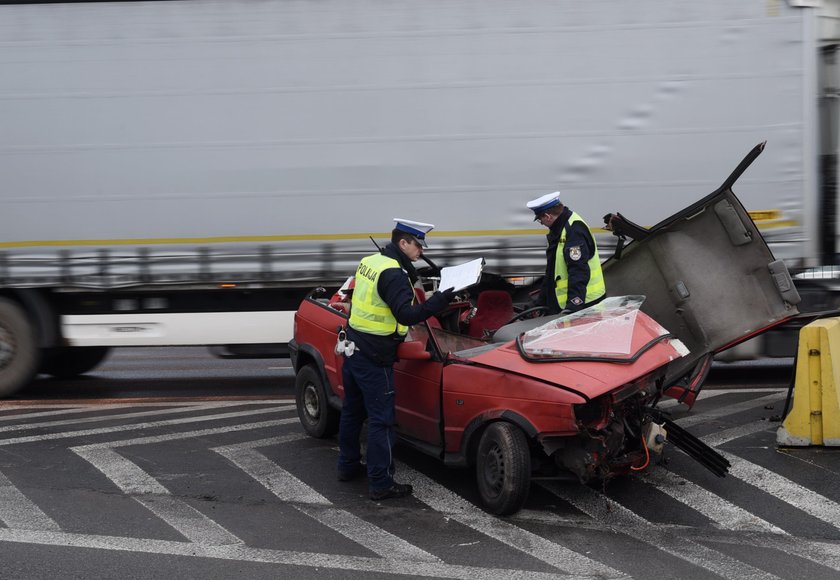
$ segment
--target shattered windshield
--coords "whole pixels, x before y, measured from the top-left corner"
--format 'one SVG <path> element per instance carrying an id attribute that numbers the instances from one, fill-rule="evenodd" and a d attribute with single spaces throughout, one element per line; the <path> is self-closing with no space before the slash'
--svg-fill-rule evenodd
<path id="1" fill-rule="evenodd" d="M 645 299 L 645 296 L 621 296 L 607 298 L 598 304 L 578 312 L 556 319 L 522 334 L 517 341 L 520 351 L 526 359 L 606 359 L 629 362 L 657 342 L 669 339 L 681 356 L 688 353 L 687 349 L 664 328 L 647 316 L 641 315 L 640 308 Z"/>

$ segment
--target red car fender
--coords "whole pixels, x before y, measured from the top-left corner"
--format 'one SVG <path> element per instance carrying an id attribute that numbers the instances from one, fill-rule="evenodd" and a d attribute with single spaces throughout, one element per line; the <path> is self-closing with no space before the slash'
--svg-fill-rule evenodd
<path id="1" fill-rule="evenodd" d="M 445 449 L 447 453 L 468 453 L 478 442 L 477 438 L 473 441 L 476 434 L 480 434 L 485 426 L 495 421 L 503 420 L 519 427 L 529 439 L 533 439 L 540 435 L 565 436 L 575 436 L 579 431 L 571 408 L 565 407 L 562 414 L 554 417 L 549 422 L 543 421 L 544 417 L 538 417 L 530 418 L 524 414 L 515 410 L 502 408 L 486 410 L 475 416 L 463 426 L 454 425 L 444 419 L 445 443 Z M 559 406 L 554 410 L 562 410 Z"/>
<path id="2" fill-rule="evenodd" d="M 466 467 L 473 465 L 475 458 L 475 452 L 485 428 L 493 422 L 504 421 L 515 425 L 523 431 L 529 441 L 536 441 L 541 433 L 526 417 L 509 409 L 493 409 L 476 416 L 464 429 L 462 433 L 458 434 L 459 443 L 457 452 L 449 449 L 450 437 L 447 435 L 447 451 L 445 458 L 446 465 Z M 565 436 L 573 435 L 575 433 L 569 433 Z M 558 435 L 556 432 L 551 435 Z"/>
<path id="3" fill-rule="evenodd" d="M 301 367 L 307 365 L 311 365 L 315 367 L 324 386 L 328 400 L 331 406 L 340 410 L 342 406 L 343 389 L 340 393 L 336 387 L 330 380 L 322 357 L 318 349 L 307 343 L 302 345 L 296 345 L 295 366 L 295 373 L 299 372 Z"/>
<path id="4" fill-rule="evenodd" d="M 461 431 L 451 432 L 447 430 L 446 441 L 446 450 L 444 456 L 444 462 L 450 467 L 471 467 L 475 462 L 475 452 L 485 427 L 493 422 L 500 421 L 510 422 L 520 427 L 530 440 L 537 435 L 537 430 L 528 420 L 517 413 L 507 410 L 497 409 L 483 413 L 475 418 Z"/>
<path id="5" fill-rule="evenodd" d="M 492 421 L 505 420 L 518 425 L 530 439 L 541 433 L 575 435 L 578 431 L 573 405 L 586 403 L 587 399 L 561 386 L 523 375 L 512 374 L 503 370 L 482 365 L 454 363 L 444 366 L 443 410 L 444 426 L 444 445 L 447 453 L 465 453 L 474 442 L 469 440 L 479 428 Z"/>
<path id="6" fill-rule="evenodd" d="M 463 451 L 472 451 L 477 445 L 484 428 L 493 422 L 501 420 L 514 424 L 521 429 L 529 440 L 537 436 L 538 430 L 529 420 L 518 413 L 510 410 L 500 409 L 494 409 L 483 413 L 479 416 L 474 418 L 463 431 L 462 442 L 461 446 Z"/>
<path id="7" fill-rule="evenodd" d="M 338 327 L 347 325 L 348 317 L 325 305 L 311 300 L 304 300 L 295 316 L 296 340 L 300 341 L 299 346 L 302 355 L 306 355 L 303 360 L 296 363 L 296 373 L 306 360 L 312 360 L 319 368 L 320 373 L 329 394 L 344 395 L 341 386 L 341 369 L 344 357 L 335 354 L 334 350 Z"/>

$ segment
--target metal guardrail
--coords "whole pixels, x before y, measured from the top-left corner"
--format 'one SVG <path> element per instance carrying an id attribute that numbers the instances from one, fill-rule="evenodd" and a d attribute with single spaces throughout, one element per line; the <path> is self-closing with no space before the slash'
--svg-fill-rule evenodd
<path id="1" fill-rule="evenodd" d="M 316 246 L 308 245 L 297 247 L 291 244 L 250 246 L 198 246 L 188 250 L 145 246 L 129 249 L 98 248 L 78 250 L 60 249 L 53 252 L 25 253 L 0 251 L 0 287 L 12 288 L 53 287 L 100 289 L 114 289 L 144 286 L 211 284 L 227 282 L 272 285 L 342 282 L 354 271 L 360 259 L 376 250 L 370 243 L 340 244 L 329 243 Z M 498 240 L 491 244 L 462 244 L 444 243 L 428 253 L 440 265 L 458 264 L 478 257 L 486 257 L 488 271 L 502 276 L 525 275 L 540 276 L 545 270 L 545 246 L 510 244 L 508 240 Z"/>

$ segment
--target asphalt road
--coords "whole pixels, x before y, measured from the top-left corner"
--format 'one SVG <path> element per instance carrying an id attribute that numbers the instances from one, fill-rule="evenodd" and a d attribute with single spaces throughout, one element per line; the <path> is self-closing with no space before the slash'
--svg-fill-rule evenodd
<path id="1" fill-rule="evenodd" d="M 72 380 L 62 380 L 41 376 L 26 389 L 18 393 L 15 400 L 38 399 L 188 397 L 203 398 L 213 396 L 274 398 L 282 396 L 289 397 L 294 395 L 294 376 L 289 359 L 231 359 L 213 357 L 205 347 L 179 347 L 129 348 L 115 349 L 101 365 L 86 375 Z"/>
<path id="2" fill-rule="evenodd" d="M 367 499 L 365 480 L 343 483 L 335 480 L 336 441 L 304 437 L 290 400 L 292 377 L 287 361 L 211 359 L 198 349 L 127 349 L 117 353 L 89 378 L 75 381 L 40 380 L 16 399 L 0 405 L 0 577 L 17 579 L 68 578 L 333 578 L 449 577 L 454 578 L 730 578 L 835 579 L 840 573 L 840 448 L 780 450 L 775 447 L 775 427 L 767 418 L 782 408 L 790 368 L 783 365 L 715 365 L 710 385 L 691 412 L 669 404 L 676 421 L 724 453 L 733 465 L 727 478 L 715 477 L 677 450 L 668 450 L 666 461 L 643 474 L 592 487 L 573 482 L 534 482 L 525 510 L 507 519 L 492 516 L 479 509 L 473 473 L 445 468 L 436 460 L 398 448 L 398 479 L 415 485 L 414 497 L 376 503 Z"/>

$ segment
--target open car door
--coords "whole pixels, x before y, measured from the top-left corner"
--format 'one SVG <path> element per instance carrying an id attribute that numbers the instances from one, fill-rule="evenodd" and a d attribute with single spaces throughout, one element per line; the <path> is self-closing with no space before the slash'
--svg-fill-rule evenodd
<path id="1" fill-rule="evenodd" d="M 671 363 L 667 372 L 665 386 L 690 406 L 698 393 L 713 355 L 786 320 L 799 313 L 795 306 L 800 300 L 784 262 L 775 259 L 754 223 L 732 190 L 733 184 L 765 147 L 763 142 L 752 150 L 717 191 L 649 229 L 640 228 L 618 216 L 611 221 L 614 233 L 636 238 L 603 264 L 608 296 L 643 295 L 647 297 L 641 309 L 683 342 L 691 354 Z"/>
<path id="2" fill-rule="evenodd" d="M 394 382 L 397 429 L 400 436 L 411 441 L 415 445 L 434 448 L 438 450 L 442 448 L 441 399 L 441 379 L 443 363 L 432 357 L 428 323 L 424 322 L 411 327 L 405 341 L 400 346 L 398 353 L 399 360 L 394 366 Z"/>

